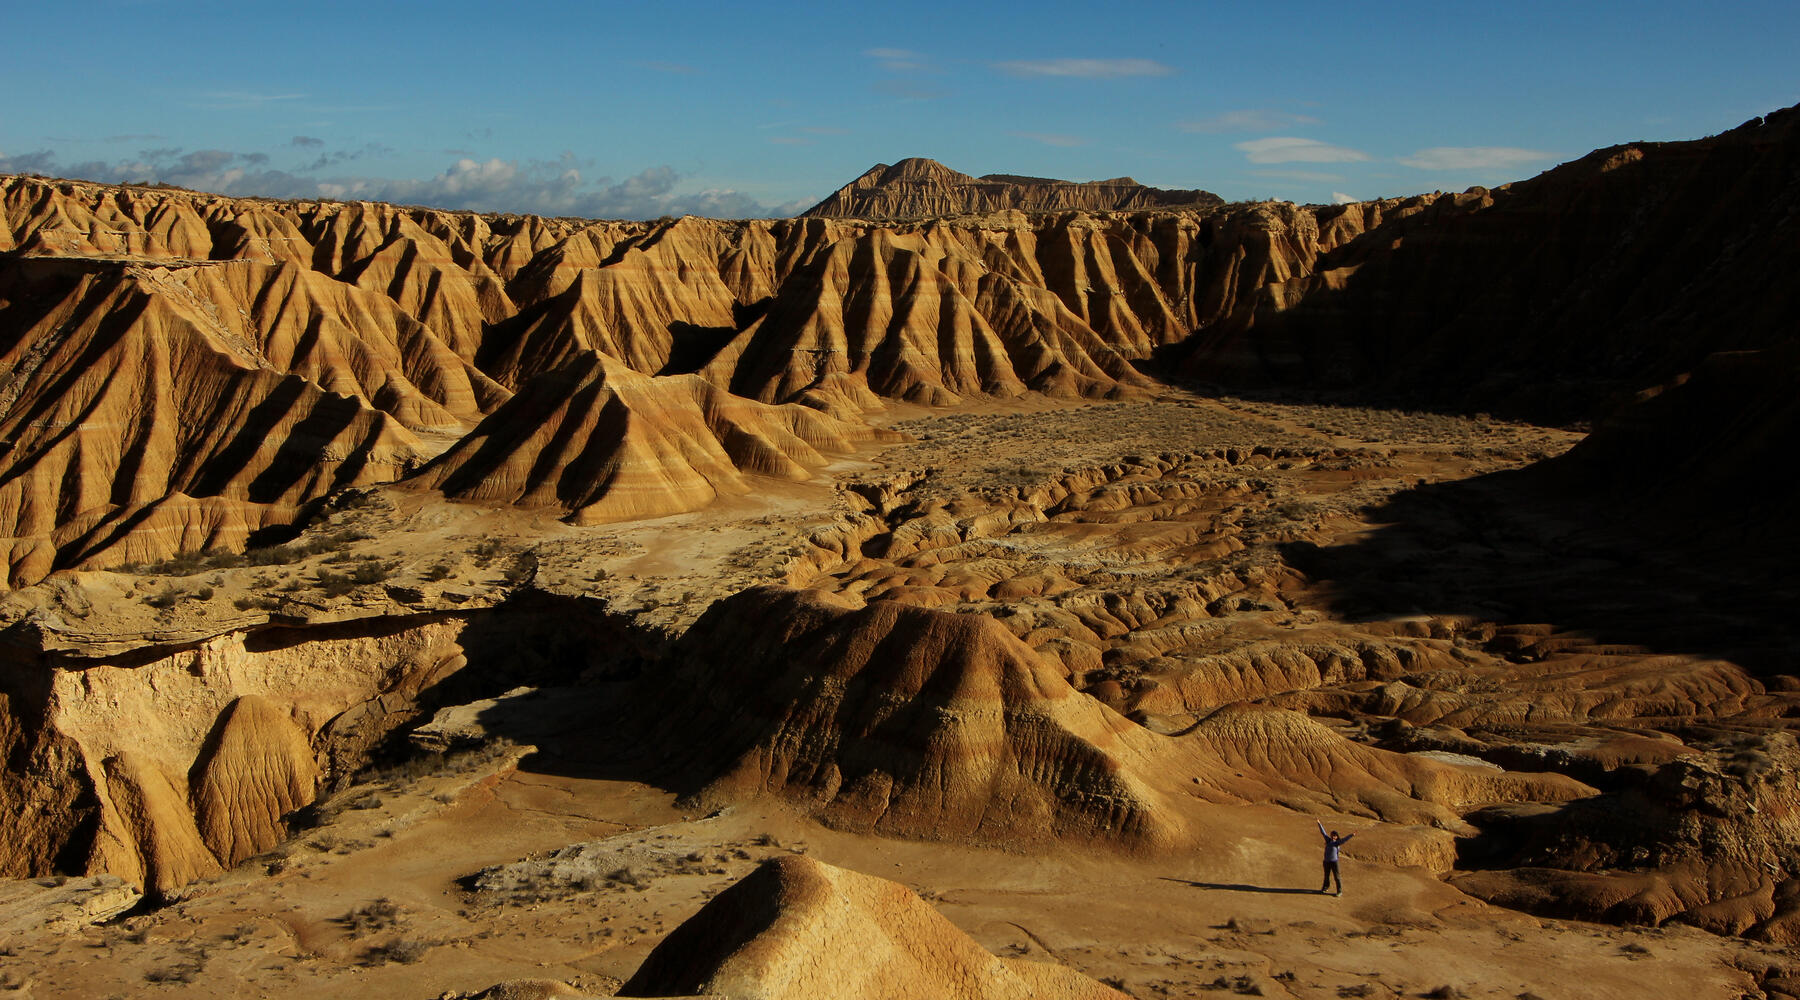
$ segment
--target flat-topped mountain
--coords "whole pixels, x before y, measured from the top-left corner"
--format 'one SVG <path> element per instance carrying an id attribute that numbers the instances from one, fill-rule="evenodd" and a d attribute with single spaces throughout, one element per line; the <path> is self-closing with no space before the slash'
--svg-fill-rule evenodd
<path id="1" fill-rule="evenodd" d="M 966 175 L 928 158 L 912 157 L 890 165 L 880 163 L 805 212 L 801 216 L 893 220 L 965 214 L 983 214 L 1008 209 L 1032 212 L 1097 211 L 1128 211 L 1176 207 L 1208 207 L 1223 204 L 1223 198 L 1203 190 L 1160 189 L 1143 185 L 1129 177 L 1082 182 L 1008 174 Z"/>

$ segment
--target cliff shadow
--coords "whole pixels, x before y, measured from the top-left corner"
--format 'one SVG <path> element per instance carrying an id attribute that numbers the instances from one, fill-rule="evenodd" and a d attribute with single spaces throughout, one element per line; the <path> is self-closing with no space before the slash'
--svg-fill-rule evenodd
<path id="1" fill-rule="evenodd" d="M 1281 546 L 1283 557 L 1325 589 L 1332 614 L 1357 622 L 1415 614 L 1462 615 L 1499 625 L 1543 624 L 1586 645 L 1657 654 L 1685 654 L 1729 660 L 1764 678 L 1793 675 L 1800 660 L 1800 617 L 1792 612 L 1799 595 L 1791 565 L 1797 533 L 1787 518 L 1770 519 L 1726 496 L 1704 515 L 1672 516 L 1647 493 L 1630 494 L 1583 485 L 1554 460 L 1528 468 L 1405 489 L 1365 516 L 1380 527 L 1349 544 L 1324 546 L 1298 541 Z M 1539 654 L 1529 649 L 1510 650 L 1501 636 L 1489 649 L 1528 660 Z"/>

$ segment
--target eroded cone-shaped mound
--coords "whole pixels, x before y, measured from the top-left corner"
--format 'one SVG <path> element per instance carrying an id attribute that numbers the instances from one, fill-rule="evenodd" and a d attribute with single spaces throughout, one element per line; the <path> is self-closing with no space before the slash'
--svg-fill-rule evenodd
<path id="1" fill-rule="evenodd" d="M 209 849 L 229 867 L 278 843 L 287 831 L 282 817 L 314 800 L 319 771 L 305 734 L 281 709 L 261 697 L 249 695 L 238 698 L 225 710 L 192 774 L 192 795 L 197 826 Z"/>
<path id="2" fill-rule="evenodd" d="M 682 512 L 705 506 L 721 494 L 749 493 L 746 474 L 799 481 L 828 463 L 824 452 L 848 452 L 862 442 L 897 436 L 796 405 L 769 405 L 735 397 L 693 375 L 656 378 L 640 374 L 603 354 L 589 351 L 556 371 L 533 380 L 466 438 L 424 469 L 413 483 L 463 499 L 564 508 L 577 523 L 592 524 Z"/>
<path id="3" fill-rule="evenodd" d="M 794 855 L 770 860 L 714 899 L 665 938 L 621 989 L 620 996 L 648 997 L 706 994 L 745 1000 L 804 1000 L 849 997 L 872 1000 L 930 997 L 946 1000 L 1113 1000 L 1123 995 L 1071 969 L 1003 960 L 989 953 L 905 886 Z"/>
<path id="4" fill-rule="evenodd" d="M 949 614 L 885 601 L 852 611 L 815 592 L 760 587 L 721 603 L 698 622 L 686 641 L 695 669 L 718 671 L 694 686 L 709 698 L 729 759 L 708 794 L 724 798 L 766 789 L 817 802 L 825 820 L 841 826 L 904 836 L 1002 841 L 1097 837 L 1143 846 L 1172 844 L 1183 838 L 1180 816 L 1164 790 L 1185 767 L 1172 764 L 1169 741 L 1137 726 L 1070 686 L 1059 672 L 990 617 Z"/>
<path id="5" fill-rule="evenodd" d="M 123 752 L 104 761 L 105 787 L 111 820 L 96 841 L 96 852 L 106 856 L 104 869 L 143 886 L 147 892 L 168 893 L 196 880 L 218 874 L 222 869 L 198 833 L 182 792 L 154 760 L 132 752 Z M 108 834 L 115 833 L 127 842 L 115 843 Z"/>

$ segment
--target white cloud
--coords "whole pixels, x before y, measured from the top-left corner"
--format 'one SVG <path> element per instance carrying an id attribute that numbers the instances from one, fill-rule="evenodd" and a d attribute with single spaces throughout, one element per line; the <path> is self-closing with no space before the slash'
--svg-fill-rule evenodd
<path id="1" fill-rule="evenodd" d="M 463 210 L 600 218 L 643 218 L 687 214 L 729 218 L 772 217 L 789 214 L 806 206 L 766 205 L 732 189 L 678 190 L 681 176 L 669 166 L 650 167 L 622 180 L 604 177 L 588 181 L 571 153 L 552 161 L 525 161 L 458 159 L 441 173 L 422 178 L 337 175 L 320 178 L 268 167 L 269 154 L 203 150 L 188 153 L 167 149 L 147 151 L 136 160 L 61 164 L 47 151 L 0 158 L 0 173 L 33 172 L 105 182 L 162 182 L 185 188 L 233 196 L 384 201 Z"/>
<path id="2" fill-rule="evenodd" d="M 1334 204 L 1340 205 L 1353 203 L 1359 201 L 1355 196 L 1340 192 L 1335 191 L 1330 195 Z"/>
<path id="3" fill-rule="evenodd" d="M 1198 133 L 1265 132 L 1300 126 L 1321 124 L 1320 120 L 1310 116 L 1263 109 L 1250 109 L 1226 112 L 1212 117 L 1179 123 L 1177 127 L 1182 131 Z"/>
<path id="4" fill-rule="evenodd" d="M 1060 59 L 1003 61 L 994 64 L 996 68 L 1009 74 L 1020 76 L 1043 76 L 1100 79 L 1136 76 L 1162 76 L 1171 74 L 1173 70 L 1167 66 L 1152 60 L 1137 58 L 1115 59 L 1064 58 Z"/>
<path id="5" fill-rule="evenodd" d="M 1401 158 L 1397 161 L 1403 165 L 1426 170 L 1489 169 L 1510 169 L 1555 158 L 1554 153 L 1511 147 L 1483 147 L 1436 147 L 1419 150 L 1410 156 Z"/>
<path id="6" fill-rule="evenodd" d="M 1292 137 L 1271 137 L 1233 144 L 1235 148 L 1243 152 L 1251 163 L 1270 164 L 1294 162 L 1318 163 L 1357 162 L 1369 160 L 1369 155 L 1360 151 L 1311 139 Z"/>
<path id="7" fill-rule="evenodd" d="M 1075 147 L 1085 145 L 1087 140 L 1077 136 L 1064 134 L 1020 131 L 1008 131 L 1007 136 L 1034 141 L 1045 145 L 1059 147 Z"/>

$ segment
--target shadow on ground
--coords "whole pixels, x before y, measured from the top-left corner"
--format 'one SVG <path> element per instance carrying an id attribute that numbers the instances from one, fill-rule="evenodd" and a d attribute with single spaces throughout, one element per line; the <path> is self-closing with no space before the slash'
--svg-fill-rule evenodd
<path id="1" fill-rule="evenodd" d="M 1294 894 L 1315 895 L 1322 894 L 1317 890 L 1304 888 L 1259 886 L 1248 884 L 1206 882 L 1162 876 L 1162 880 L 1174 882 L 1205 890 L 1240 892 L 1267 894 Z"/>
<path id="2" fill-rule="evenodd" d="M 1800 657 L 1800 617 L 1793 612 L 1800 595 L 1789 564 L 1795 532 L 1784 518 L 1776 522 L 1728 495 L 1698 513 L 1672 512 L 1654 503 L 1654 496 L 1592 488 L 1557 459 L 1534 467 L 1455 482 L 1423 485 L 1398 493 L 1366 518 L 1382 526 L 1349 544 L 1323 547 L 1304 541 L 1281 546 L 1284 559 L 1326 587 L 1331 614 L 1356 622 L 1414 614 L 1461 615 L 1499 624 L 1546 624 L 1599 646 L 1640 647 L 1644 653 L 1697 655 L 1728 660 L 1764 677 L 1792 674 Z"/>

